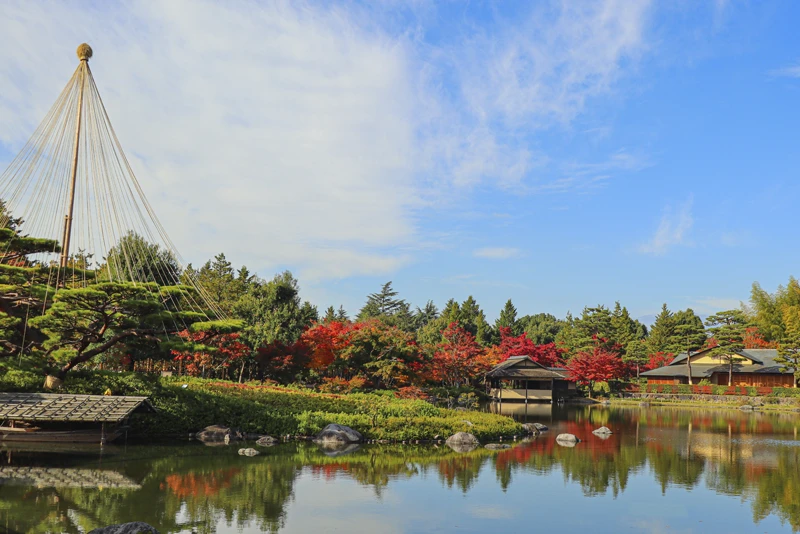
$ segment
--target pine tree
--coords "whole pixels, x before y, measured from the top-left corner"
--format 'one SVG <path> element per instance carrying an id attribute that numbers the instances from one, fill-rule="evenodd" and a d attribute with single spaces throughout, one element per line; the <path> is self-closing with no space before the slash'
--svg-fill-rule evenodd
<path id="1" fill-rule="evenodd" d="M 515 335 L 519 335 L 517 331 L 517 311 L 510 298 L 505 304 L 503 309 L 502 309 L 498 318 L 495 322 L 495 328 L 498 332 L 502 328 L 510 328 L 512 333 Z"/>
<path id="2" fill-rule="evenodd" d="M 781 366 L 781 372 L 791 372 L 794 378 L 793 387 L 797 389 L 800 378 L 800 335 L 792 333 L 788 335 L 786 339 L 778 345 L 778 354 L 774 360 Z"/>
<path id="3" fill-rule="evenodd" d="M 414 313 L 414 324 L 416 330 L 420 330 L 432 321 L 436 320 L 439 316 L 438 308 L 436 306 L 430 299 L 423 308 L 417 307 Z"/>
<path id="4" fill-rule="evenodd" d="M 384 316 L 390 316 L 402 310 L 403 306 L 406 304 L 404 300 L 395 298 L 399 293 L 392 288 L 392 282 L 390 281 L 383 285 L 380 291 L 369 295 L 365 304 L 357 316 L 360 321 L 366 319 Z"/>
<path id="5" fill-rule="evenodd" d="M 673 339 L 674 331 L 674 327 L 673 314 L 668 308 L 666 303 L 663 303 L 661 311 L 657 316 L 649 333 L 648 339 L 649 353 L 664 352 L 668 352 L 669 343 Z"/>
<path id="6" fill-rule="evenodd" d="M 729 372 L 728 385 L 732 385 L 733 366 L 744 359 L 739 353 L 744 349 L 744 339 L 745 329 L 748 323 L 745 314 L 740 310 L 726 310 L 710 316 L 706 320 L 706 324 L 717 343 L 716 347 L 712 348 L 709 355 L 720 360 L 728 365 Z"/>
<path id="7" fill-rule="evenodd" d="M 558 334 L 565 322 L 557 319 L 555 316 L 545 313 L 540 313 L 533 315 L 527 315 L 517 320 L 517 325 L 520 331 L 518 335 L 524 332 L 533 343 L 539 345 L 547 344 L 555 342 Z"/>

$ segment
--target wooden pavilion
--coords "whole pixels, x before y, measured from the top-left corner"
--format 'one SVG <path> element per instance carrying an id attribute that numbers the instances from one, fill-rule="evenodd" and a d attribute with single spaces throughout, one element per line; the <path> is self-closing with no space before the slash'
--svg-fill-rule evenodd
<path id="1" fill-rule="evenodd" d="M 52 394 L 38 393 L 0 393 L 0 441 L 20 441 L 39 442 L 43 441 L 97 443 L 103 444 L 120 436 L 125 430 L 124 425 L 132 413 L 139 412 L 155 412 L 156 410 L 146 397 L 130 396 Z"/>
<path id="2" fill-rule="evenodd" d="M 531 401 L 544 402 L 550 402 L 567 398 L 576 394 L 576 388 L 574 382 L 569 381 L 566 369 L 553 367 L 546 367 L 533 360 L 529 355 L 511 357 L 496 366 L 486 374 L 485 380 L 488 393 L 492 399 L 501 402 L 506 401 L 527 402 Z"/>

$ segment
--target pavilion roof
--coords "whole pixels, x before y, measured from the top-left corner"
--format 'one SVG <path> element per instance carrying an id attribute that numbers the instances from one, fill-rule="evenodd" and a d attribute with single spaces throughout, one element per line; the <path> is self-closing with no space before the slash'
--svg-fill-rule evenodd
<path id="1" fill-rule="evenodd" d="M 82 395 L 31 393 L 0 393 L 0 420 L 68 422 L 120 422 L 136 411 L 155 412 L 156 410 L 146 397 L 130 396 Z"/>

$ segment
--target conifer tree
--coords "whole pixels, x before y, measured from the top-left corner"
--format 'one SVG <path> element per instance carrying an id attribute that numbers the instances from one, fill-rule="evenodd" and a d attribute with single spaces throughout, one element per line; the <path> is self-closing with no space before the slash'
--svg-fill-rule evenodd
<path id="1" fill-rule="evenodd" d="M 510 328 L 512 333 L 515 335 L 519 335 L 517 325 L 517 310 L 513 304 L 511 299 L 508 299 L 500 313 L 499 317 L 495 322 L 495 330 L 499 331 L 502 328 Z"/>
<path id="2" fill-rule="evenodd" d="M 705 322 L 718 345 L 710 350 L 710 356 L 718 359 L 727 364 L 729 372 L 728 385 L 732 385 L 733 366 L 744 359 L 739 353 L 744 349 L 744 337 L 747 320 L 742 310 L 726 310 L 708 317 Z"/>

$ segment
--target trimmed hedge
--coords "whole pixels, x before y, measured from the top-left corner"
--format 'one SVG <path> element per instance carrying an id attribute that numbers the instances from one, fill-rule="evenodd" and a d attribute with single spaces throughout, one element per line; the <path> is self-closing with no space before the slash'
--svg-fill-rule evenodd
<path id="1" fill-rule="evenodd" d="M 776 397 L 800 397 L 800 388 L 766 387 L 727 386 L 721 385 L 698 385 L 678 384 L 650 384 L 639 387 L 639 391 L 646 393 L 682 394 L 687 395 L 718 395 Z"/>

